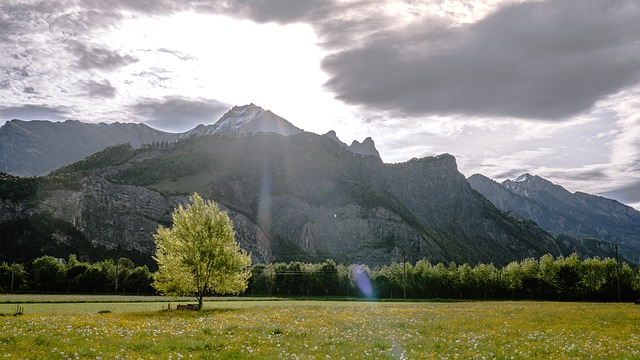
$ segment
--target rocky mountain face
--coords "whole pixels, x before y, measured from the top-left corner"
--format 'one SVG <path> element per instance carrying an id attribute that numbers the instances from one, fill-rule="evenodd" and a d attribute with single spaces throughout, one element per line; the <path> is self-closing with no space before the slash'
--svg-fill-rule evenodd
<path id="1" fill-rule="evenodd" d="M 572 193 L 560 186 L 538 176 L 525 174 L 513 180 L 508 180 L 498 183 L 482 175 L 476 174 L 468 179 L 472 187 L 486 197 L 498 208 L 504 211 L 511 212 L 522 218 L 536 222 L 540 227 L 555 235 L 565 234 L 577 238 L 591 238 L 600 239 L 619 246 L 622 253 L 626 253 L 626 257 L 632 261 L 636 261 L 640 252 L 640 212 L 630 207 L 613 200 L 580 192 Z M 611 245 L 601 255 L 613 256 Z"/>
<path id="2" fill-rule="evenodd" d="M 127 143 L 139 148 L 142 144 L 165 141 L 172 142 L 178 139 L 178 135 L 159 131 L 142 124 L 121 123 L 105 124 L 89 124 L 71 120 L 61 122 L 12 120 L 5 123 L 0 129 L 0 171 L 18 176 L 35 176 L 44 175 L 64 165 L 81 160 L 87 156 L 113 145 Z"/>
<path id="3" fill-rule="evenodd" d="M 380 159 L 380 155 L 378 151 L 372 138 L 368 137 L 361 143 L 355 139 L 350 146 L 340 140 L 337 135 L 335 131 L 332 130 L 323 135 L 333 140 L 345 148 L 356 154 L 374 156 Z"/>
<path id="4" fill-rule="evenodd" d="M 358 262 L 375 265 L 405 260 L 414 262 L 424 257 L 434 261 L 478 262 L 504 264 L 512 260 L 552 253 L 556 255 L 578 251 L 583 255 L 593 255 L 592 248 L 569 240 L 557 240 L 530 222 L 517 219 L 500 211 L 473 189 L 457 169 L 455 159 L 449 155 L 416 159 L 401 164 L 384 164 L 378 157 L 358 155 L 329 137 L 304 132 L 288 136 L 271 133 L 244 134 L 240 136 L 193 136 L 166 146 L 149 146 L 138 149 L 125 145 L 112 147 L 38 179 L 1 176 L 0 225 L 3 229 L 0 246 L 6 248 L 18 239 L 34 251 L 64 248 L 65 244 L 86 243 L 120 253 L 136 253 L 149 259 L 153 249 L 152 235 L 158 225 L 169 225 L 171 211 L 194 191 L 220 204 L 231 215 L 240 244 L 251 252 L 255 262 L 287 261 L 322 261 L 328 257 L 344 263 Z M 36 247 L 28 243 L 30 235 L 38 234 L 41 240 Z"/>

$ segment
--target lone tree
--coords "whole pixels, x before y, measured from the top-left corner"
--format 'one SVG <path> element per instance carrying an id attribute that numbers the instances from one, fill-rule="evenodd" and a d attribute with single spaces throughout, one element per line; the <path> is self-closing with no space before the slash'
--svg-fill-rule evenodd
<path id="1" fill-rule="evenodd" d="M 160 226 L 154 236 L 156 248 L 155 258 L 159 267 L 152 285 L 161 293 L 170 296 L 186 296 L 195 295 L 201 310 L 205 293 L 236 294 L 246 290 L 250 274 L 251 256 L 235 242 L 232 222 L 226 213 L 222 212 L 215 203 L 203 200 L 196 192 L 190 198 L 190 204 L 185 207 L 181 205 L 173 211 L 173 228 Z"/>

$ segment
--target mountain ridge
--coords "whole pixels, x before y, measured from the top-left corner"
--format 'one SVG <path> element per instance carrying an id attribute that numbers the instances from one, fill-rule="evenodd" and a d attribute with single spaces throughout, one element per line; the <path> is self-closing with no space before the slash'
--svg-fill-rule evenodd
<path id="1" fill-rule="evenodd" d="M 619 246 L 622 252 L 626 253 L 628 258 L 637 260 L 640 253 L 640 242 L 636 236 L 640 231 L 640 212 L 615 200 L 580 192 L 571 193 L 564 188 L 541 177 L 528 174 L 523 175 L 513 180 L 506 180 L 501 183 L 496 182 L 480 174 L 474 174 L 467 179 L 473 188 L 481 193 L 497 207 L 503 211 L 513 213 L 524 219 L 534 221 L 542 228 L 557 236 L 563 234 L 578 238 L 597 238 Z"/>
<path id="2" fill-rule="evenodd" d="M 297 134 L 303 131 L 281 117 L 254 104 L 234 106 L 221 117 L 216 123 L 209 125 L 200 124 L 192 129 L 182 133 L 172 133 L 161 131 L 140 123 L 87 123 L 76 120 L 57 122 L 42 120 L 27 121 L 14 119 L 6 122 L 0 129 L 0 171 L 17 176 L 42 176 L 64 165 L 79 161 L 92 154 L 118 144 L 130 144 L 135 148 L 156 143 L 170 143 L 192 136 L 253 134 L 263 132 L 277 133 L 286 136 Z M 373 141 L 364 141 L 368 144 L 349 147 L 353 152 L 380 157 Z"/>
<path id="3" fill-rule="evenodd" d="M 289 261 L 334 259 L 338 262 L 355 262 L 380 265 L 403 259 L 414 262 L 424 257 L 432 261 L 479 262 L 505 264 L 510 261 L 547 254 L 566 255 L 574 251 L 583 256 L 599 255 L 603 244 L 598 241 L 586 243 L 567 237 L 558 240 L 531 221 L 502 212 L 477 191 L 458 170 L 455 156 L 444 154 L 389 165 L 382 161 L 371 138 L 348 145 L 342 142 L 334 131 L 319 135 L 302 131 L 271 112 L 251 104 L 233 107 L 214 124 L 197 126 L 198 131 L 174 140 L 151 141 L 138 147 L 128 144 L 114 145 L 36 179 L 0 177 L 0 186 L 9 190 L 0 194 L 0 225 L 12 224 L 0 238 L 1 242 L 16 241 L 28 249 L 29 233 L 38 232 L 52 244 L 89 243 L 106 249 L 136 252 L 148 259 L 153 248 L 152 232 L 159 225 L 169 225 L 171 211 L 195 192 L 219 203 L 233 219 L 239 244 L 252 253 L 255 262 Z M 60 224 L 57 228 L 44 226 L 51 223 Z"/>
<path id="4" fill-rule="evenodd" d="M 172 142 L 178 139 L 177 135 L 154 129 L 144 124 L 128 123 L 94 124 L 84 123 L 77 120 L 67 120 L 63 122 L 53 122 L 40 120 L 32 121 L 24 121 L 15 119 L 5 123 L 0 129 L 0 170 L 14 175 L 29 176 L 44 175 L 64 165 L 81 160 L 87 156 L 113 145 L 121 143 L 128 143 L 135 147 L 139 147 L 147 143 L 166 141 Z"/>
<path id="5" fill-rule="evenodd" d="M 567 240 L 559 241 L 533 224 L 506 215 L 473 189 L 458 170 L 455 158 L 448 154 L 411 160 L 404 163 L 385 164 L 378 157 L 357 155 L 329 137 L 305 132 L 289 136 L 267 133 L 232 136 L 218 135 L 190 137 L 168 145 L 160 144 L 135 149 L 129 145 L 114 146 L 35 180 L 34 189 L 9 198 L 4 191 L 0 199 L 0 226 L 17 218 L 27 222 L 34 216 L 45 216 L 66 225 L 45 235 L 52 244 L 63 243 L 74 236 L 107 249 L 137 252 L 149 260 L 153 247 L 152 233 L 158 225 L 170 225 L 170 212 L 195 192 L 218 203 L 232 217 L 239 243 L 252 254 L 254 262 L 265 263 L 276 261 L 323 261 L 328 258 L 347 263 L 363 263 L 375 266 L 405 259 L 411 263 L 426 258 L 432 261 L 506 264 L 510 261 L 547 254 L 565 255 L 577 250 L 583 256 L 596 255 L 597 249 Z M 14 232 L 3 234 L 2 241 L 17 241 L 28 247 L 28 238 L 20 228 L 12 227 Z M 29 188 L 25 183 L 29 178 L 6 178 L 17 183 L 11 189 Z"/>

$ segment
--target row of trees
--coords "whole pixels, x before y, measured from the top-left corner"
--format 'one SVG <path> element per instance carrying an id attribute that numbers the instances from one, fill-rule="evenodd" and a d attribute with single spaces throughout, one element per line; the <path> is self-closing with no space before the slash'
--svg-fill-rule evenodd
<path id="1" fill-rule="evenodd" d="M 153 277 L 147 266 L 136 266 L 130 259 L 122 257 L 116 261 L 110 259 L 91 264 L 79 261 L 73 253 L 68 260 L 60 259 L 49 256 L 44 256 L 36 259 L 28 265 L 16 263 L 11 264 L 5 263 L 0 264 L 0 292 L 58 293 L 133 293 L 148 294 L 154 292 L 150 285 Z"/>
<path id="2" fill-rule="evenodd" d="M 575 254 L 568 257 L 556 257 L 546 255 L 539 259 L 532 258 L 513 262 L 501 268 L 481 263 L 476 266 L 438 263 L 433 264 L 427 260 L 421 260 L 414 264 L 395 263 L 371 269 L 365 265 L 349 265 L 337 264 L 332 260 L 313 264 L 298 262 L 252 265 L 247 291 L 243 295 L 256 296 L 337 296 L 403 299 L 455 298 L 472 299 L 524 299 L 612 301 L 628 301 L 640 298 L 640 271 L 634 271 L 626 262 L 616 267 L 616 259 L 578 258 Z M 0 291 L 9 292 L 106 293 L 129 293 L 152 294 L 155 290 L 151 287 L 154 277 L 146 266 L 136 267 L 132 261 L 126 258 L 102 261 L 92 264 L 78 261 L 72 254 L 66 263 L 49 256 L 38 258 L 28 265 L 4 263 L 0 265 Z"/>
<path id="3" fill-rule="evenodd" d="M 538 260 L 533 258 L 512 262 L 501 268 L 481 263 L 473 267 L 468 264 L 434 264 L 424 259 L 414 264 L 395 263 L 371 269 L 364 265 L 344 265 L 328 260 L 320 264 L 309 264 L 297 262 L 253 266 L 247 293 L 252 295 L 345 296 L 365 296 L 383 298 L 408 298 L 417 299 L 440 298 L 489 299 L 593 300 L 600 301 L 634 300 L 640 296 L 640 271 L 634 271 L 627 263 L 617 266 L 614 259 L 589 258 L 582 261 L 574 254 L 568 257 L 555 257 L 547 254 Z"/>

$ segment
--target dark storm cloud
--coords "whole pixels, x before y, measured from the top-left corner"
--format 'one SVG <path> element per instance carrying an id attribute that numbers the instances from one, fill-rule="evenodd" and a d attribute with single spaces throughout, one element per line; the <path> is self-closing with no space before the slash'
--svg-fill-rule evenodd
<path id="1" fill-rule="evenodd" d="M 23 93 L 30 94 L 36 94 L 35 88 L 31 86 L 28 86 L 23 89 Z"/>
<path id="2" fill-rule="evenodd" d="M 130 64 L 138 61 L 138 59 L 129 55 L 121 55 L 116 51 L 102 47 L 96 46 L 88 46 L 77 42 L 70 50 L 77 58 L 77 62 L 76 66 L 81 69 L 86 70 L 96 69 L 103 70 L 113 70 Z"/>
<path id="3" fill-rule="evenodd" d="M 599 194 L 602 196 L 609 198 L 617 199 L 618 201 L 629 204 L 630 203 L 640 203 L 640 181 L 636 181 L 636 182 L 620 187 L 611 191 L 609 191 Z"/>
<path id="4" fill-rule="evenodd" d="M 113 0 L 109 1 L 99 0 L 80 0 L 79 3 L 83 8 L 101 12 L 115 12 L 124 10 L 137 12 L 143 14 L 159 15 L 172 13 L 177 11 L 190 9 L 192 1 L 158 0 Z M 207 0 L 202 0 L 202 2 L 210 2 Z M 216 1 L 211 2 L 216 3 Z"/>
<path id="5" fill-rule="evenodd" d="M 602 181 L 607 179 L 608 175 L 604 171 L 596 170 L 586 171 L 578 172 L 572 175 L 564 174 L 564 178 L 571 180 L 586 181 Z"/>
<path id="6" fill-rule="evenodd" d="M 22 35 L 31 31 L 32 28 L 37 27 L 39 23 L 47 24 L 54 15 L 52 15 L 65 8 L 64 3 L 52 0 L 50 1 L 40 1 L 29 3 L 10 3 L 4 2 L 0 4 L 0 40 L 7 41 L 11 41 L 11 38 L 16 35 Z"/>
<path id="7" fill-rule="evenodd" d="M 138 115 L 147 119 L 146 123 L 153 127 L 163 130 L 176 131 L 185 131 L 194 127 L 199 124 L 211 124 L 218 120 L 231 106 L 213 99 L 191 98 L 186 98 L 178 96 L 172 96 L 161 99 L 144 99 L 137 104 L 132 106 L 132 111 Z"/>
<path id="8" fill-rule="evenodd" d="M 69 118 L 69 109 L 65 107 L 52 107 L 44 105 L 40 105 L 26 104 L 27 105 L 11 106 L 0 106 L 0 118 L 7 120 L 13 119 L 32 120 L 36 119 L 47 120 L 61 120 Z"/>
<path id="9" fill-rule="evenodd" d="M 0 17 L 0 40 L 6 41 L 9 36 L 10 32 L 12 28 L 12 23 L 8 18 L 8 14 L 4 14 L 4 16 Z"/>
<path id="10" fill-rule="evenodd" d="M 225 9 L 228 13 L 238 16 L 246 17 L 260 23 L 273 22 L 284 24 L 296 22 L 303 19 L 307 20 L 311 17 L 316 17 L 319 15 L 326 15 L 334 6 L 333 1 L 321 0 L 298 0 L 294 1 L 286 0 L 240 0 L 231 2 Z M 212 10 L 218 10 L 215 6 Z"/>
<path id="11" fill-rule="evenodd" d="M 559 0 L 531 2 L 504 6 L 475 24 L 450 28 L 427 19 L 389 32 L 383 29 L 352 48 L 334 54 L 323 60 L 323 67 L 332 77 L 325 85 L 345 102 L 369 106 L 407 116 L 420 116 L 430 114 L 457 114 L 513 117 L 535 119 L 562 119 L 589 109 L 597 101 L 640 81 L 640 52 L 637 47 L 640 36 L 640 4 L 634 0 Z"/>
<path id="12" fill-rule="evenodd" d="M 101 81 L 89 80 L 91 81 L 86 81 L 81 84 L 86 96 L 90 97 L 99 98 L 113 98 L 116 94 L 116 88 L 111 85 L 110 81 L 106 80 Z"/>
<path id="13" fill-rule="evenodd" d="M 515 179 L 520 176 L 526 173 L 527 173 L 527 169 L 523 168 L 519 168 L 521 169 L 514 169 L 498 173 L 492 176 L 493 177 L 497 179 Z M 483 164 L 483 167 L 487 168 L 489 167 L 500 168 L 499 166 L 495 165 L 487 165 Z"/>
<path id="14" fill-rule="evenodd" d="M 573 169 L 570 171 L 546 171 L 543 177 L 556 178 L 560 178 L 564 180 L 575 181 L 593 181 L 597 182 L 605 180 L 609 177 L 604 171 L 598 170 L 577 170 Z"/>
<path id="15" fill-rule="evenodd" d="M 289 23 L 299 21 L 313 13 L 317 13 L 319 9 L 331 9 L 333 1 L 323 0 L 230 0 L 186 0 L 182 1 L 168 0 L 113 0 L 109 1 L 99 0 L 80 0 L 78 5 L 87 10 L 105 12 L 114 12 L 127 11 L 150 15 L 166 15 L 182 11 L 193 11 L 224 14 L 251 19 L 257 22 L 264 23 L 268 22 Z"/>
<path id="16" fill-rule="evenodd" d="M 141 15 L 163 15 L 190 10 L 227 15 L 263 23 L 274 22 L 282 24 L 305 23 L 313 27 L 323 47 L 332 53 L 321 64 L 331 77 L 325 86 L 343 101 L 407 117 L 456 114 L 554 120 L 566 118 L 590 109 L 596 101 L 638 83 L 640 79 L 640 52 L 637 47 L 640 36 L 640 4 L 635 0 L 558 0 L 534 1 L 503 6 L 476 23 L 454 27 L 446 20 L 413 10 L 416 20 L 405 25 L 388 13 L 384 3 L 368 1 L 290 0 L 191 0 L 183 1 L 161 0 L 69 0 L 65 1 L 37 1 L 27 5 L 0 4 L 0 38 L 11 42 L 14 34 L 37 33 L 45 26 L 69 47 L 65 49 L 75 56 L 75 66 L 81 69 L 111 71 L 138 61 L 135 57 L 87 40 L 93 30 L 114 26 L 126 17 Z M 156 51 L 168 53 L 188 61 L 190 55 L 163 48 Z M 0 78 L 0 86 L 10 86 Z"/>
<path id="17" fill-rule="evenodd" d="M 345 2 L 326 0 L 300 0 L 296 1 L 282 0 L 237 0 L 220 5 L 220 3 L 194 5 L 197 7 L 239 18 L 247 18 L 259 23 L 275 22 L 281 24 L 304 23 L 313 27 L 323 47 L 330 49 L 349 47 L 359 43 L 361 39 L 390 26 L 397 20 L 387 15 L 384 11 L 384 6 L 378 2 L 367 0 L 350 1 Z"/>

